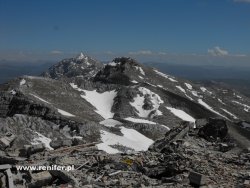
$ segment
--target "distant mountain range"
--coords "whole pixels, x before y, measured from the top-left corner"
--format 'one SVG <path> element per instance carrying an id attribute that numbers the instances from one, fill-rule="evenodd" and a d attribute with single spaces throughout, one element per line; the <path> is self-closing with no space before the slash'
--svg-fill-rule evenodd
<path id="1" fill-rule="evenodd" d="M 206 84 L 208 83 L 221 84 L 228 87 L 232 87 L 240 91 L 245 95 L 250 96 L 250 68 L 238 67 L 211 66 L 203 65 L 205 66 L 199 65 L 201 66 L 195 65 L 180 65 L 172 63 L 145 62 L 144 64 L 150 66 L 157 68 L 163 72 L 171 74 L 174 76 L 192 80 L 196 82 L 200 82 Z M 3 83 L 16 77 L 24 75 L 32 75 L 37 76 L 41 74 L 41 72 L 47 69 L 52 66 L 56 62 L 38 62 L 34 63 L 20 62 L 15 62 L 3 60 L 0 63 L 0 83 Z"/>

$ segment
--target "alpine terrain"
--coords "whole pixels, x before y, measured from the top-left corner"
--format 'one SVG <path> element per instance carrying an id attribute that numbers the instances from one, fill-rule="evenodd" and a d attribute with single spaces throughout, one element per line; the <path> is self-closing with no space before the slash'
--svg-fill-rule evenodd
<path id="1" fill-rule="evenodd" d="M 82 53 L 75 58 L 66 59 L 54 65 L 37 77 L 33 76 L 23 76 L 10 81 L 0 86 L 0 187 L 170 187 L 246 187 L 250 185 L 250 99 L 235 90 L 211 85 L 209 87 L 163 73 L 155 68 L 146 66 L 133 59 L 125 57 L 119 57 L 106 64 L 100 62 Z M 74 170 L 68 171 L 47 170 L 18 170 L 19 165 L 29 166 L 48 165 L 74 165 Z"/>

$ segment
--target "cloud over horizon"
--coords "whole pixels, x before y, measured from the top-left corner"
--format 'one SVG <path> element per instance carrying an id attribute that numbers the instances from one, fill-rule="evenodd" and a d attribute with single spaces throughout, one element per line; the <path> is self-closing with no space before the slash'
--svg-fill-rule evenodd
<path id="1" fill-rule="evenodd" d="M 139 50 L 141 51 L 130 52 L 127 54 L 132 55 L 151 55 L 154 53 L 150 50 Z"/>
<path id="2" fill-rule="evenodd" d="M 215 47 L 211 49 L 208 49 L 208 54 L 212 55 L 213 56 L 225 56 L 229 55 L 229 52 L 227 50 L 223 49 L 218 46 Z"/>
<path id="3" fill-rule="evenodd" d="M 59 50 L 53 50 L 49 52 L 51 53 L 50 54 L 56 55 L 63 54 L 63 52 Z"/>

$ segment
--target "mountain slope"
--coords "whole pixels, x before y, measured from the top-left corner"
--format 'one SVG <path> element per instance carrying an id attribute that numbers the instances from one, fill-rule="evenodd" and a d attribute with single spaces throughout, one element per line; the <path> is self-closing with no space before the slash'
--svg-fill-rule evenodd
<path id="1" fill-rule="evenodd" d="M 95 61 L 81 53 L 79 57 L 64 60 L 53 66 L 46 72 L 42 74 L 45 77 L 36 77 L 26 76 L 12 81 L 7 84 L 4 94 L 8 96 L 8 100 L 2 97 L 2 101 L 7 101 L 7 111 L 2 110 L 1 116 L 12 116 L 16 114 L 21 114 L 35 116 L 45 119 L 66 119 L 62 121 L 74 121 L 79 127 L 90 122 L 96 125 L 98 131 L 110 129 L 109 123 L 103 125 L 99 123 L 105 119 L 114 119 L 121 123 L 112 127 L 121 134 L 121 125 L 135 130 L 154 140 L 161 137 L 167 130 L 181 123 L 182 120 L 190 121 L 194 125 L 195 119 L 217 117 L 236 122 L 244 121 L 249 122 L 250 120 L 249 112 L 250 108 L 250 103 L 248 98 L 234 91 L 224 90 L 221 88 L 206 88 L 200 85 L 165 74 L 153 68 L 147 67 L 129 58 L 117 58 L 105 65 Z M 79 136 L 83 136 L 78 131 Z"/>
<path id="2" fill-rule="evenodd" d="M 40 77 L 24 76 L 13 80 L 1 86 L 0 101 L 0 136 L 3 137 L 10 132 L 16 136 L 9 146 L 11 152 L 18 150 L 25 145 L 35 145 L 42 142 L 48 150 L 79 145 L 87 143 L 95 143 L 97 148 L 110 154 L 123 153 L 133 153 L 147 150 L 155 141 L 160 139 L 162 143 L 166 142 L 162 138 L 178 128 L 180 132 L 190 129 L 190 135 L 194 134 L 192 130 L 202 129 L 202 121 L 215 122 L 219 127 L 222 123 L 228 125 L 229 135 L 227 142 L 231 139 L 238 144 L 237 149 L 246 149 L 250 147 L 249 137 L 250 107 L 250 99 L 234 90 L 215 87 L 207 87 L 165 74 L 154 68 L 148 67 L 130 58 L 123 57 L 115 59 L 109 63 L 104 65 L 81 53 L 78 57 L 64 60 L 54 65 Z"/>

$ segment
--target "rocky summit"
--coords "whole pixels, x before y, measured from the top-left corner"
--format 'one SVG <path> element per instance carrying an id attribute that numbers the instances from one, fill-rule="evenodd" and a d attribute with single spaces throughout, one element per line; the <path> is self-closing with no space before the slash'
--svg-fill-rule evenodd
<path id="1" fill-rule="evenodd" d="M 133 59 L 125 57 L 119 57 L 108 63 L 104 64 L 82 53 L 77 57 L 63 60 L 50 68 L 39 76 L 23 76 L 0 85 L 0 187 L 112 187 L 246 187 L 250 187 L 250 99 L 233 89 L 218 87 L 214 85 L 204 85 L 163 73 L 155 68 L 146 66 Z M 54 166 L 74 166 L 73 171 L 62 170 L 20 169 L 19 166 Z"/>

